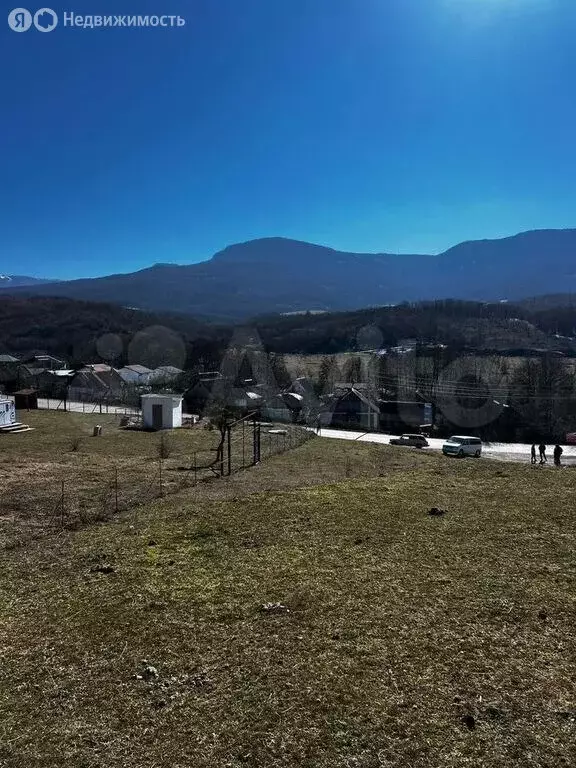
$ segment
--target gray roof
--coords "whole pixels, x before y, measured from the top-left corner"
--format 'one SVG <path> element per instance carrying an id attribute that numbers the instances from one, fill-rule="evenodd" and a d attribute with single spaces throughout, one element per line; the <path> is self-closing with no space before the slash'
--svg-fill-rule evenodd
<path id="1" fill-rule="evenodd" d="M 129 370 L 139 374 L 146 374 L 151 373 L 151 369 L 139 364 L 130 365 L 124 366 L 123 370 Z"/>
<path id="2" fill-rule="evenodd" d="M 10 363 L 19 362 L 18 358 L 12 356 L 8 354 L 4 354 L 0 355 L 0 363 Z"/>
<path id="3" fill-rule="evenodd" d="M 379 406 L 367 397 L 365 394 L 354 387 L 351 387 L 345 394 L 341 395 L 338 399 L 343 399 L 352 395 L 356 396 L 357 398 L 372 410 L 378 412 L 380 411 Z"/>
<path id="4" fill-rule="evenodd" d="M 170 365 L 162 366 L 157 368 L 152 372 L 155 374 L 162 374 L 175 375 L 183 373 L 183 370 Z"/>

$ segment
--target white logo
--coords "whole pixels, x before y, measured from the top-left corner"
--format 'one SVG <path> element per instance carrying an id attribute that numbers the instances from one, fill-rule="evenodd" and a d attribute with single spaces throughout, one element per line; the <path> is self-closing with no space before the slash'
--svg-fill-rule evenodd
<path id="1" fill-rule="evenodd" d="M 8 23 L 11 29 L 16 32 L 23 32 L 28 31 L 32 24 L 32 15 L 27 9 L 21 8 L 16 8 L 9 13 L 8 18 Z"/>
<path id="2" fill-rule="evenodd" d="M 42 8 L 35 13 L 34 18 L 34 24 L 37 29 L 42 32 L 49 32 L 55 29 L 58 24 L 58 16 L 51 8 Z"/>

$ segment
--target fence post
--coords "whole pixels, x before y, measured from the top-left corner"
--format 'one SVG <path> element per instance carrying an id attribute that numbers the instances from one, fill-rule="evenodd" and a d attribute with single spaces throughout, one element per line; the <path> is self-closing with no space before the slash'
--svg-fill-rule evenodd
<path id="1" fill-rule="evenodd" d="M 61 484 L 61 529 L 65 528 L 64 527 L 65 507 L 65 482 L 63 478 Z"/>
<path id="2" fill-rule="evenodd" d="M 232 427 L 228 426 L 227 431 L 227 442 L 228 464 L 228 476 L 230 476 L 232 472 L 232 466 L 231 443 L 231 428 Z"/>

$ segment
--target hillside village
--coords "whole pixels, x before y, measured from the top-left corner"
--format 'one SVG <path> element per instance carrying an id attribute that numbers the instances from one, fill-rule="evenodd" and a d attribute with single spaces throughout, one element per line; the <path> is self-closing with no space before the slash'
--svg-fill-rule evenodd
<path id="1" fill-rule="evenodd" d="M 66 362 L 47 354 L 32 354 L 21 359 L 8 355 L 0 355 L 0 382 L 5 393 L 15 397 L 17 403 L 26 408 L 40 399 L 61 401 L 63 409 L 67 401 L 80 403 L 139 406 L 142 395 L 154 392 L 182 394 L 187 412 L 204 416 L 215 399 L 240 413 L 258 412 L 262 418 L 287 422 L 356 427 L 368 430 L 418 428 L 423 425 L 432 426 L 432 407 L 420 399 L 404 404 L 404 416 L 399 415 L 396 399 L 378 400 L 377 389 L 362 381 L 332 382 L 329 392 L 319 393 L 317 384 L 305 376 L 298 377 L 285 386 L 280 385 L 271 371 L 260 380 L 243 376 L 239 370 L 235 376 L 216 371 L 196 371 L 188 375 L 174 366 L 161 366 L 153 370 L 139 364 L 127 365 L 118 369 L 104 363 L 87 364 L 74 370 L 67 367 Z"/>
<path id="2" fill-rule="evenodd" d="M 442 437 L 463 430 L 487 440 L 529 441 L 544 438 L 560 442 L 576 429 L 574 414 L 576 403 L 576 373 L 570 362 L 548 353 L 534 359 L 467 355 L 455 357 L 445 345 L 419 345 L 417 341 L 409 338 L 390 348 L 332 356 L 285 357 L 252 350 L 228 352 L 217 369 L 207 370 L 198 365 L 187 371 L 169 364 L 152 369 L 137 363 L 116 368 L 104 362 L 86 363 L 69 369 L 66 361 L 45 353 L 34 352 L 25 356 L 0 355 L 0 389 L 26 410 L 40 402 L 65 409 L 67 402 L 140 409 L 142 396 L 154 393 L 182 396 L 184 412 L 202 419 L 222 406 L 239 415 L 256 412 L 264 420 L 388 433 L 419 432 Z M 482 422 L 477 422 L 476 408 L 483 408 Z"/>

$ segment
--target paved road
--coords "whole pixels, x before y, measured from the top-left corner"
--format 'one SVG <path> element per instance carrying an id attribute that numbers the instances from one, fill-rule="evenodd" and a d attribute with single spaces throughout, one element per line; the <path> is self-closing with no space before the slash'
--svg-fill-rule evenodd
<path id="1" fill-rule="evenodd" d="M 483 443 L 483 457 L 503 461 L 530 462 L 531 445 L 519 443 Z M 322 428 L 320 437 L 389 444 L 390 439 L 397 436 L 380 433 L 365 433 L 334 429 Z M 563 446 L 564 453 L 562 459 L 563 463 L 567 465 L 576 465 L 576 446 Z M 429 438 L 430 448 L 424 450 L 440 451 L 445 440 L 437 438 Z M 549 463 L 553 464 L 552 450 L 554 446 L 549 446 L 547 453 Z"/>

